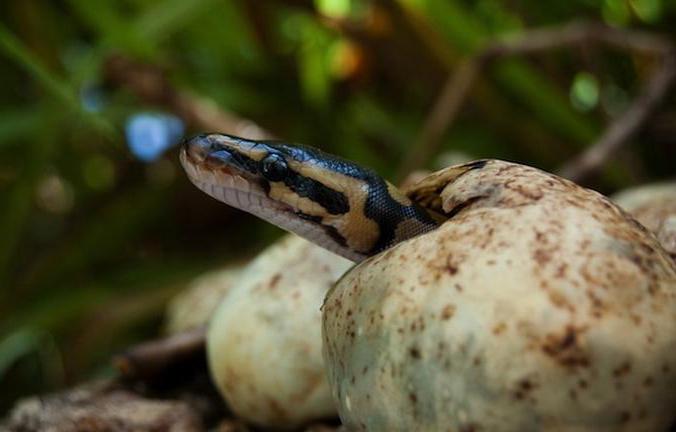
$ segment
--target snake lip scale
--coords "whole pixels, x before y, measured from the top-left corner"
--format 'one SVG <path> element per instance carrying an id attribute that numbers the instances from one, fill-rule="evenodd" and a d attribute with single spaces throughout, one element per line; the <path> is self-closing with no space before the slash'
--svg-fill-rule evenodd
<path id="1" fill-rule="evenodd" d="M 179 158 L 191 182 L 200 189 L 217 200 L 246 211 L 265 219 L 272 217 L 277 219 L 294 213 L 294 209 L 289 205 L 279 201 L 269 199 L 265 190 L 266 185 L 244 170 L 238 169 L 233 165 L 219 163 L 218 159 L 211 156 L 203 147 L 192 145 L 184 145 L 181 149 Z"/>

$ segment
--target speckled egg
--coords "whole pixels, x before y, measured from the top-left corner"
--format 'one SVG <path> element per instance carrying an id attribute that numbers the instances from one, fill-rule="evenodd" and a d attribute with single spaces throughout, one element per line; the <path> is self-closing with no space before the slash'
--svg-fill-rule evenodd
<path id="1" fill-rule="evenodd" d="M 642 224 L 655 233 L 659 241 L 676 262 L 676 181 L 668 183 L 650 184 L 626 190 L 619 193 L 612 197 L 615 202 L 634 216 Z"/>
<path id="2" fill-rule="evenodd" d="M 451 171 L 438 191 L 443 209 L 451 218 L 433 232 L 405 241 L 351 269 L 328 294 L 323 307 L 324 354 L 330 383 L 342 420 L 350 430 L 387 431 L 576 431 L 665 431 L 676 415 L 676 269 L 668 255 L 651 234 L 603 196 L 555 176 L 529 167 L 491 160 L 477 169 Z"/>
<path id="3" fill-rule="evenodd" d="M 243 269 L 243 265 L 233 265 L 222 269 L 210 271 L 196 278 L 180 293 L 171 300 L 167 307 L 165 321 L 165 333 L 173 334 L 204 326 L 209 320 L 220 302 L 237 282 Z"/>
<path id="4" fill-rule="evenodd" d="M 332 415 L 336 412 L 325 375 L 321 350 L 321 318 L 320 307 L 327 291 L 353 263 L 295 236 L 288 236 L 271 246 L 246 267 L 238 281 L 221 303 L 209 324 L 207 335 L 207 349 L 210 372 L 218 388 L 234 413 L 252 423 L 278 428 L 290 428 L 314 419 Z"/>

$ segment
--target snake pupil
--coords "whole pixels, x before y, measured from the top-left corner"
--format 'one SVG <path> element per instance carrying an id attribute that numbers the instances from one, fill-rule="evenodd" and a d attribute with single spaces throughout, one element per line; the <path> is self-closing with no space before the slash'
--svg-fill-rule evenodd
<path id="1" fill-rule="evenodd" d="M 264 158 L 261 162 L 261 173 L 265 178 L 266 180 L 275 182 L 283 180 L 287 175 L 288 171 L 288 167 L 284 159 L 280 155 L 274 154 L 270 154 Z"/>

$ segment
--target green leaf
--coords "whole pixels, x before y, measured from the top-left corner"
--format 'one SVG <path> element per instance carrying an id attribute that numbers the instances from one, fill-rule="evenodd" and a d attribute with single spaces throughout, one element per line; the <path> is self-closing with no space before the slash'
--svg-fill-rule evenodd
<path id="1" fill-rule="evenodd" d="M 656 23 L 661 19 L 663 11 L 662 0 L 630 0 L 630 4 L 632 8 L 636 14 L 643 22 L 648 23 Z"/>
<path id="2" fill-rule="evenodd" d="M 42 371 L 46 382 L 52 385 L 59 384 L 63 384 L 64 376 L 60 353 L 54 342 L 54 340 L 48 333 L 41 331 L 29 326 L 23 326 L 10 334 L 0 341 L 0 382 L 14 364 L 30 354 L 35 352 L 40 355 Z"/>
<path id="3" fill-rule="evenodd" d="M 33 54 L 29 52 L 23 44 L 0 22 L 0 51 L 31 75 L 47 91 L 66 106 L 76 112 L 80 110 L 77 99 L 73 90 L 66 82 L 47 70 Z"/>
<path id="4" fill-rule="evenodd" d="M 38 106 L 32 106 L 26 108 L 20 107 L 16 107 L 3 110 L 0 114 L 0 149 L 20 139 L 31 135 L 38 128 L 40 123 L 43 119 L 44 114 Z"/>
<path id="5" fill-rule="evenodd" d="M 527 106 L 533 114 L 543 123 L 562 136 L 570 140 L 580 148 L 593 140 L 597 133 L 597 127 L 580 114 L 572 110 L 564 93 L 539 72 L 519 60 L 505 60 L 495 67 L 496 76 L 506 91 L 518 98 L 520 102 Z"/>
<path id="6" fill-rule="evenodd" d="M 323 14 L 330 17 L 335 18 L 343 18 L 347 17 L 350 13 L 351 9 L 351 0 L 315 0 L 315 4 L 317 9 Z"/>
<path id="7" fill-rule="evenodd" d="M 33 130 L 34 137 L 23 150 L 26 162 L 20 173 L 18 180 L 13 184 L 3 203 L 5 210 L 0 215 L 0 300 L 9 294 L 10 265 L 15 251 L 20 241 L 32 207 L 33 198 L 36 184 L 53 155 L 55 143 L 55 136 L 49 133 L 45 133 L 45 129 L 51 129 L 46 124 L 42 124 L 40 128 Z"/>
<path id="8" fill-rule="evenodd" d="M 526 63 L 518 59 L 509 59 L 500 62 L 493 67 L 494 75 L 505 90 L 531 111 L 534 115 L 558 134 L 579 144 L 587 144 L 595 135 L 597 128 L 592 122 L 572 109 L 565 94 L 560 90 L 543 74 Z M 448 38 L 450 42 L 462 52 L 468 54 L 479 52 L 482 45 L 493 36 L 484 23 L 476 19 L 471 12 L 458 1 L 450 0 L 425 0 L 424 11 L 432 23 Z M 514 38 L 519 35 L 509 35 Z"/>
<path id="9" fill-rule="evenodd" d="M 611 25 L 622 26 L 628 25 L 631 19 L 631 13 L 626 0 L 605 0 L 603 4 L 602 13 L 605 22 Z"/>
<path id="10" fill-rule="evenodd" d="M 52 251 L 41 260 L 28 282 L 31 285 L 60 282 L 65 278 L 84 270 L 105 258 L 119 254 L 127 244 L 127 239 L 134 238 L 135 234 L 142 230 L 162 215 L 168 203 L 166 199 L 169 193 L 168 189 L 148 188 L 138 188 L 116 196 L 114 200 L 90 216 L 89 220 L 74 233 L 72 238 L 64 239 L 61 246 Z"/>
<path id="11" fill-rule="evenodd" d="M 599 99 L 599 86 L 598 82 L 594 76 L 587 72 L 579 72 L 574 79 L 570 89 L 570 97 L 572 105 L 581 111 L 590 111 L 597 106 Z"/>
<path id="12" fill-rule="evenodd" d="M 332 79 L 330 68 L 330 55 L 331 38 L 324 29 L 318 26 L 314 21 L 307 19 L 303 19 L 298 22 L 301 24 L 300 30 L 303 36 L 301 49 L 299 53 L 299 64 L 302 88 L 305 96 L 310 103 L 316 106 L 320 106 L 325 105 L 328 101 L 331 87 Z"/>
<path id="13" fill-rule="evenodd" d="M 13 332 L 0 341 L 0 379 L 4 376 L 9 368 L 20 358 L 30 353 L 39 349 L 41 340 L 41 335 L 31 328 L 23 327 Z"/>
<path id="14" fill-rule="evenodd" d="M 206 10 L 208 6 L 215 6 L 215 0 L 166 0 L 154 4 L 135 19 L 130 30 L 135 32 L 141 39 L 157 44 L 167 39 L 180 30 L 189 22 Z"/>

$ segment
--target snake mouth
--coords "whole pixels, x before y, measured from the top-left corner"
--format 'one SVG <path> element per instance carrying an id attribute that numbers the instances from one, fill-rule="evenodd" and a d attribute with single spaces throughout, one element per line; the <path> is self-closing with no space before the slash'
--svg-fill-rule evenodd
<path id="1" fill-rule="evenodd" d="M 233 143 L 223 143 L 224 135 L 199 135 L 183 142 L 180 152 L 180 161 L 191 182 L 201 190 L 216 199 L 227 204 L 266 219 L 282 217 L 296 211 L 290 205 L 268 198 L 269 183 L 257 173 L 256 162 L 248 158 L 245 159 L 228 145 Z M 233 144 L 241 146 L 248 143 L 237 142 Z"/>

